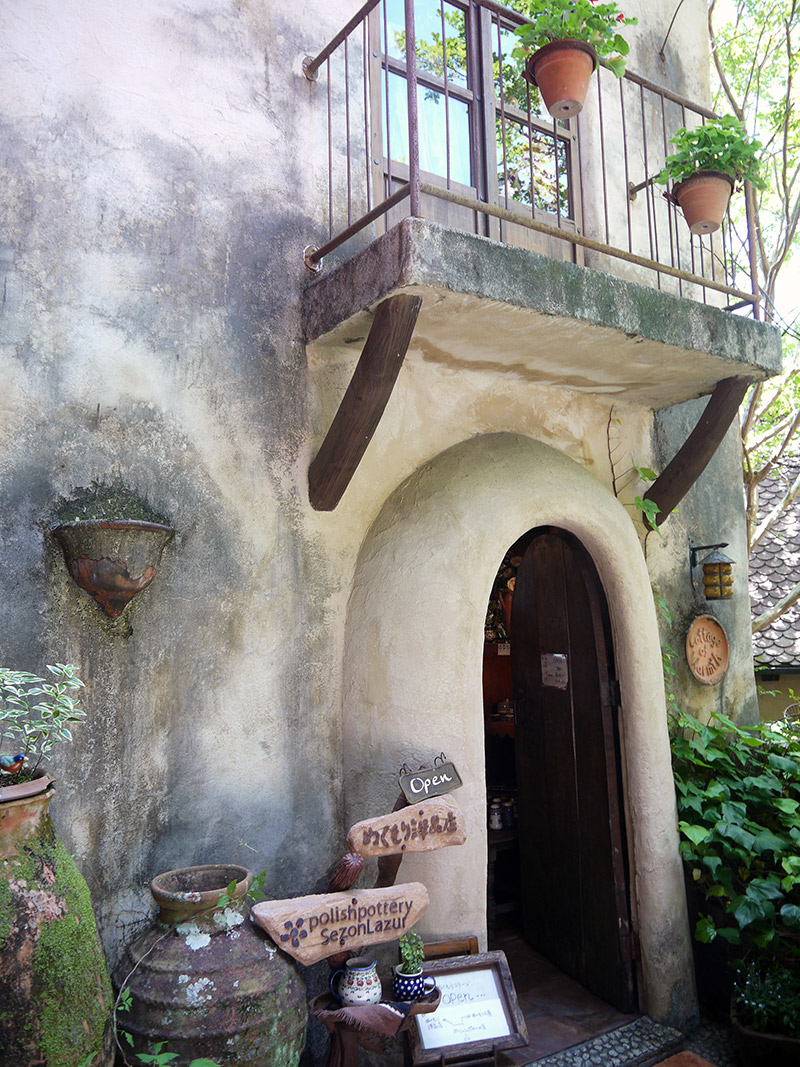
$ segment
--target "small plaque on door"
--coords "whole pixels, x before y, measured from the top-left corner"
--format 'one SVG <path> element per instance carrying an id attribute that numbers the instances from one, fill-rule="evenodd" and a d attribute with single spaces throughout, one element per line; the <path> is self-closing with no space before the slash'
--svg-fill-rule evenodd
<path id="1" fill-rule="evenodd" d="M 566 654 L 541 654 L 542 685 L 562 689 L 568 688 L 568 663 Z"/>

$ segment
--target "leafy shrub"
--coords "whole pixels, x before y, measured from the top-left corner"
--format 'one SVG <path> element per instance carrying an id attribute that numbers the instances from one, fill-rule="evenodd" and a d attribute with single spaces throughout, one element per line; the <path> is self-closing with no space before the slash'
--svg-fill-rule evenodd
<path id="1" fill-rule="evenodd" d="M 676 148 L 676 152 L 666 158 L 664 167 L 655 180 L 662 185 L 670 181 L 680 183 L 702 170 L 716 171 L 727 175 L 736 182 L 750 180 L 757 188 L 763 188 L 765 184 L 759 169 L 759 154 L 762 150 L 762 144 L 748 135 L 742 122 L 733 116 L 723 116 L 708 120 L 704 125 L 692 129 L 681 127 L 670 141 Z"/>
<path id="2" fill-rule="evenodd" d="M 789 968 L 800 956 L 800 733 L 780 724 L 741 728 L 723 715 L 714 715 L 706 726 L 684 712 L 673 718 L 673 767 L 676 780 L 682 857 L 704 900 L 695 931 L 696 940 L 704 944 L 719 938 L 731 945 L 733 954 L 754 963 L 781 961 Z"/>
<path id="3" fill-rule="evenodd" d="M 34 776 L 42 759 L 47 757 L 55 744 L 72 740 L 70 725 L 85 719 L 85 712 L 68 693 L 83 687 L 83 683 L 75 674 L 75 667 L 70 664 L 47 665 L 47 669 L 56 679 L 51 684 L 40 677 L 0 666 L 0 751 L 7 746 L 13 754 L 18 749 L 29 760 L 36 759 L 33 764 L 19 772 L 14 780 L 26 780 Z"/>

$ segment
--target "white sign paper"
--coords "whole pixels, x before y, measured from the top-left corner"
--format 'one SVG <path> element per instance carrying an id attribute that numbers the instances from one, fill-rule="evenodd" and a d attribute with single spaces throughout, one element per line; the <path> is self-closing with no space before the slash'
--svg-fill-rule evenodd
<path id="1" fill-rule="evenodd" d="M 416 1019 L 422 1046 L 425 1050 L 472 1042 L 487 1041 L 512 1034 L 512 1030 L 500 994 L 497 976 L 492 968 L 436 974 L 437 984 L 442 992 L 441 1003 L 435 1013 L 418 1015 Z"/>
<path id="2" fill-rule="evenodd" d="M 542 685 L 565 690 L 568 686 L 568 663 L 566 654 L 541 654 Z"/>

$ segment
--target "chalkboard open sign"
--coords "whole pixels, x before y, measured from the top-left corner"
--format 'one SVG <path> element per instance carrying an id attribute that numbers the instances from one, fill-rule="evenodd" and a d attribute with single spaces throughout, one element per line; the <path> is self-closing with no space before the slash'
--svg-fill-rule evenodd
<path id="1" fill-rule="evenodd" d="M 400 786 L 410 805 L 434 797 L 444 795 L 460 787 L 463 783 L 453 763 L 449 762 L 442 762 L 429 769 L 422 769 L 402 775 L 400 779 Z"/>
<path id="2" fill-rule="evenodd" d="M 424 964 L 424 972 L 433 976 L 441 992 L 441 1002 L 435 1013 L 415 1016 L 409 1037 L 414 1067 L 440 1063 L 443 1055 L 449 1064 L 458 1064 L 460 1055 L 471 1058 L 479 1054 L 522 1047 L 529 1043 L 526 1026 L 518 1001 L 504 952 L 497 951 L 469 956 L 430 961 Z"/>

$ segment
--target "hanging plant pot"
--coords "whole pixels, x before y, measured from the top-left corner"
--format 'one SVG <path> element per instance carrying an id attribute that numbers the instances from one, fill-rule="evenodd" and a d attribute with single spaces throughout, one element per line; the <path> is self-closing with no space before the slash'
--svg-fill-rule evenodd
<path id="1" fill-rule="evenodd" d="M 52 779 L 45 775 L 34 781 L 45 784 L 45 791 L 33 796 L 10 799 L 8 793 L 22 786 L 7 786 L 0 801 L 0 900 L 2 904 L 0 944 L 0 1063 L 23 1067 L 41 1067 L 44 1063 L 70 1067 L 80 1067 L 91 1060 L 92 1067 L 112 1067 L 114 1056 L 111 985 L 92 910 L 89 891 L 74 862 L 57 835 L 48 813 Z"/>
<path id="2" fill-rule="evenodd" d="M 152 521 L 121 520 L 86 520 L 59 526 L 52 530 L 52 534 L 61 544 L 69 571 L 74 581 L 92 597 L 110 618 L 118 617 L 133 597 L 151 584 L 156 574 L 163 550 L 176 532 L 173 528 Z"/>
<path id="3" fill-rule="evenodd" d="M 674 186 L 671 195 L 681 208 L 691 232 L 697 235 L 714 233 L 720 228 L 733 190 L 734 180 L 721 172 L 703 170 Z"/>
<path id="4" fill-rule="evenodd" d="M 549 114 L 555 118 L 569 118 L 578 114 L 582 109 L 588 90 L 590 78 L 597 66 L 597 53 L 593 46 L 584 41 L 568 39 L 550 42 L 530 55 L 525 64 L 524 75 L 529 82 L 538 87 Z"/>

